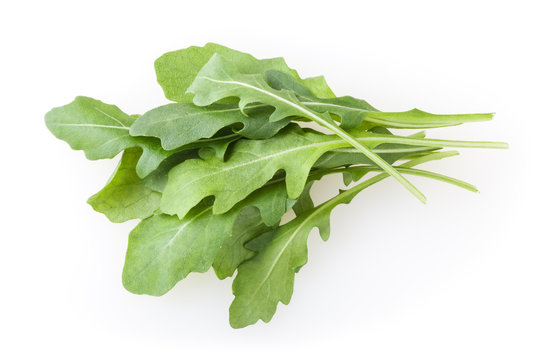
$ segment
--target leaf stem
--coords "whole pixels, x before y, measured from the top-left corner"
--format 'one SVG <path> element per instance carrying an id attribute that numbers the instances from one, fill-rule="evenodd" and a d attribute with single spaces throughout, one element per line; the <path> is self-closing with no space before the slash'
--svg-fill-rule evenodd
<path id="1" fill-rule="evenodd" d="M 460 180 L 423 170 L 417 169 L 410 169 L 411 167 L 433 160 L 441 159 L 447 157 L 457 155 L 457 152 L 453 151 L 449 152 L 432 153 L 407 162 L 399 166 L 399 170 L 404 171 L 414 170 L 414 175 L 428 177 L 456 185 L 471 191 L 475 192 L 479 191 L 474 186 Z M 382 173 L 371 178 L 342 192 L 331 199 L 321 204 L 315 208 L 315 212 L 324 208 L 332 205 L 351 201 L 354 196 L 364 189 L 388 177 L 388 173 Z M 375 168 L 371 167 L 375 172 Z M 342 168 L 343 171 L 346 168 Z"/>
<path id="2" fill-rule="evenodd" d="M 475 186 L 464 181 L 440 174 L 424 170 L 416 169 L 411 167 L 429 161 L 436 160 L 458 155 L 458 151 L 450 151 L 446 152 L 437 152 L 422 156 L 398 166 L 394 166 L 394 168 L 403 173 L 411 175 L 415 175 L 434 179 L 458 186 L 473 192 L 478 192 L 478 190 Z M 314 171 L 310 173 L 310 178 L 321 177 L 326 175 L 340 173 L 351 170 L 363 170 L 365 175 L 370 172 L 377 172 L 382 171 L 378 168 L 373 166 L 354 166 L 352 167 L 348 167 Z"/>
<path id="3" fill-rule="evenodd" d="M 418 190 L 414 185 L 405 178 L 389 164 L 378 155 L 363 145 L 347 132 L 337 126 L 324 120 L 322 125 L 329 129 L 348 143 L 365 155 L 388 174 L 392 176 L 422 202 L 426 203 L 425 195 Z"/>
<path id="4" fill-rule="evenodd" d="M 508 149 L 508 144 L 504 142 L 474 141 L 440 140 L 442 139 L 425 139 L 388 135 L 371 134 L 357 137 L 358 140 L 377 140 L 383 143 L 393 143 L 407 145 L 433 146 L 438 147 L 476 148 L 481 148 L 504 149 Z"/>

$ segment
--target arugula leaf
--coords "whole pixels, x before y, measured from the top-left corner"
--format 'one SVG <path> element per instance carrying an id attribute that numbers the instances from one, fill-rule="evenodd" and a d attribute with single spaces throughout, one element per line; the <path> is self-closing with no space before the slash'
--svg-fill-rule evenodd
<path id="1" fill-rule="evenodd" d="M 219 279 L 224 279 L 233 275 L 239 265 L 244 261 L 250 258 L 254 255 L 253 251 L 247 249 L 244 245 L 251 240 L 273 229 L 265 224 L 262 219 L 258 209 L 255 207 L 250 206 L 244 208 L 239 214 L 234 223 L 232 233 L 222 244 L 213 261 L 212 266 Z"/>
<path id="2" fill-rule="evenodd" d="M 131 116 L 124 113 L 119 108 L 88 97 L 79 96 L 72 102 L 64 106 L 55 108 L 45 115 L 47 128 L 58 138 L 67 142 L 74 150 L 83 150 L 87 158 L 92 160 L 112 158 L 123 150 L 133 147 L 140 147 L 144 151 L 136 166 L 138 177 L 144 177 L 152 172 L 162 161 L 173 153 L 162 149 L 158 140 L 154 138 L 136 137 L 130 136 L 129 130 L 135 119 Z"/>
<path id="3" fill-rule="evenodd" d="M 299 102 L 295 93 L 288 90 L 276 90 L 268 85 L 261 74 L 246 74 L 240 73 L 237 67 L 218 54 L 214 54 L 197 75 L 187 92 L 194 93 L 193 101 L 195 105 L 202 106 L 210 105 L 215 102 L 230 97 L 236 97 L 240 99 L 239 105 L 243 110 L 246 105 L 257 102 L 273 106 L 275 110 L 270 117 L 270 121 L 276 121 L 293 116 L 304 117 L 328 129 L 352 146 L 360 151 L 399 182 L 421 201 L 425 202 L 425 196 L 411 183 L 367 147 L 360 143 L 351 135 L 337 125 L 328 114 L 321 114 L 309 109 Z"/>
<path id="4" fill-rule="evenodd" d="M 238 140 L 240 138 L 229 138 L 223 142 L 216 142 L 200 148 L 198 151 L 199 157 L 205 160 L 215 157 L 220 161 L 225 161 L 225 155 L 229 147 L 233 142 Z"/>
<path id="5" fill-rule="evenodd" d="M 103 189 L 88 199 L 88 203 L 92 206 L 94 210 L 104 214 L 110 221 L 115 223 L 124 222 L 131 219 L 141 219 L 146 218 L 152 215 L 154 211 L 158 209 L 161 197 L 160 193 L 152 190 L 145 185 L 145 181 L 138 176 L 135 169 L 142 152 L 141 148 L 129 148 L 124 151 L 120 162 L 112 177 Z"/>
<path id="6" fill-rule="evenodd" d="M 173 103 L 153 109 L 147 112 L 135 121 L 131 127 L 130 134 L 134 136 L 149 136 L 159 138 L 164 149 L 171 150 L 179 148 L 203 138 L 209 138 L 225 127 L 236 124 L 243 124 L 243 128 L 237 131 L 239 135 L 249 138 L 257 139 L 270 138 L 289 123 L 290 119 L 274 123 L 268 121 L 272 109 L 264 106 L 254 106 L 246 108 L 246 117 L 236 105 L 214 105 L 204 108 L 184 103 Z"/>
<path id="7" fill-rule="evenodd" d="M 123 276 L 123 283 L 127 290 L 140 294 L 161 295 L 167 292 L 179 281 L 192 272 L 206 272 L 214 263 L 214 268 L 220 278 L 230 277 L 239 264 L 247 258 L 247 251 L 237 248 L 263 228 L 267 229 L 277 224 L 284 213 L 292 206 L 294 202 L 288 202 L 283 182 L 275 181 L 259 191 L 255 192 L 228 212 L 218 215 L 212 214 L 212 205 L 204 202 L 196 206 L 182 219 L 164 214 L 157 214 L 142 221 L 130 234 Z M 261 221 L 263 225 L 249 225 Z M 225 252 L 218 256 L 220 247 Z"/>
<path id="8" fill-rule="evenodd" d="M 257 59 L 249 54 L 241 52 L 213 43 L 208 43 L 202 47 L 192 46 L 185 49 L 169 52 L 163 55 L 155 61 L 155 66 L 158 82 L 163 89 L 167 99 L 177 102 L 188 103 L 192 101 L 192 95 L 186 94 L 187 89 L 193 81 L 199 71 L 208 61 L 216 53 L 224 56 L 237 66 L 240 72 L 245 73 L 263 73 L 270 69 L 276 69 L 309 86 L 316 95 L 323 97 L 332 97 L 333 93 L 326 83 L 322 76 L 301 80 L 295 70 L 289 68 L 283 58 L 279 57 L 270 59 Z"/>
<path id="9" fill-rule="evenodd" d="M 310 192 L 311 188 L 313 184 L 313 181 L 309 181 L 306 185 L 303 191 L 300 195 L 295 204 L 292 208 L 296 216 L 308 211 L 314 207 L 314 203 L 311 197 Z M 308 177 L 311 178 L 311 175 Z"/>
<path id="10" fill-rule="evenodd" d="M 348 190 L 342 191 L 335 197 L 314 208 L 304 212 L 288 223 L 261 237 L 259 242 L 252 241 L 250 247 L 257 251 L 256 255 L 238 267 L 238 273 L 233 283 L 233 292 L 235 298 L 229 309 L 231 326 L 235 328 L 241 328 L 255 323 L 260 319 L 268 323 L 274 315 L 278 302 L 288 305 L 292 294 L 295 272 L 307 262 L 307 239 L 310 232 L 313 228 L 317 227 L 323 240 L 328 240 L 330 229 L 329 220 L 331 212 L 336 205 L 348 203 L 362 190 L 386 178 L 388 174 L 380 174 L 357 185 Z M 450 154 L 436 153 L 403 165 L 405 167 L 414 166 L 423 162 L 454 155 L 455 153 Z M 437 178 L 439 175 L 416 169 L 416 175 L 424 175 L 429 173 L 429 177 Z M 445 176 L 444 181 L 450 181 L 454 180 Z M 455 180 L 458 185 L 464 182 Z"/>
<path id="11" fill-rule="evenodd" d="M 364 117 L 364 121 L 374 123 L 391 128 L 406 128 L 411 129 L 444 127 L 460 125 L 464 123 L 475 122 L 488 121 L 492 119 L 495 114 L 491 113 L 459 114 L 433 114 L 417 109 L 413 109 L 405 112 L 370 112 Z"/>
<path id="12" fill-rule="evenodd" d="M 295 200 L 289 199 L 286 190 L 282 177 L 272 180 L 260 189 L 256 190 L 245 199 L 240 202 L 227 213 L 219 215 L 214 215 L 214 217 L 233 216 L 237 214 L 231 236 L 225 239 L 212 265 L 218 277 L 222 279 L 233 275 L 236 270 L 237 266 L 253 254 L 242 246 L 256 236 L 266 231 L 271 230 L 276 227 L 285 213 L 294 206 Z"/>
<path id="13" fill-rule="evenodd" d="M 323 98 L 332 98 L 336 96 L 328 85 L 324 76 L 317 76 L 315 77 L 307 78 L 303 79 L 303 84 L 316 96 Z"/>
<path id="14" fill-rule="evenodd" d="M 180 164 L 189 159 L 198 158 L 198 155 L 196 149 L 191 149 L 187 150 L 180 151 L 170 156 L 166 159 L 151 173 L 143 179 L 144 185 L 150 189 L 162 193 L 167 183 L 168 179 L 168 174 L 171 169 L 175 166 Z M 203 148 L 199 149 L 202 150 Z"/>
<path id="15" fill-rule="evenodd" d="M 199 272 L 204 272 L 208 270 L 219 247 L 223 236 L 231 231 L 231 225 L 229 221 L 219 221 L 212 223 L 211 206 L 198 206 L 190 212 L 182 221 L 176 217 L 163 214 L 155 215 L 144 220 L 130 233 L 125 263 L 122 276 L 124 287 L 129 291 L 137 294 L 162 295 L 168 291 L 179 281 L 192 271 Z"/>
<path id="16" fill-rule="evenodd" d="M 294 200 L 301 194 L 311 167 L 316 163 L 320 156 L 330 150 L 347 146 L 346 142 L 334 135 L 322 134 L 310 129 L 305 130 L 296 125 L 292 124 L 271 138 L 263 140 L 240 140 L 234 146 L 228 159 L 224 162 L 214 159 L 205 160 L 191 159 L 173 168 L 168 175 L 168 181 L 161 200 L 161 210 L 168 214 L 176 214 L 182 219 L 193 206 L 207 196 L 215 196 L 213 208 L 214 215 L 228 211 L 231 207 L 272 178 L 277 171 L 284 170 L 288 196 Z M 461 147 L 493 147 L 504 146 L 500 143 L 453 141 L 430 139 L 422 139 L 364 132 L 356 135 L 359 142 L 373 148 L 382 143 L 391 143 L 432 147 L 448 146 Z M 384 161 L 380 156 L 375 155 Z"/>
<path id="17" fill-rule="evenodd" d="M 289 196 L 294 199 L 298 197 L 302 190 L 311 167 L 321 154 L 340 145 L 333 137 L 310 131 L 306 132 L 295 126 L 290 126 L 272 138 L 264 140 L 240 140 L 235 144 L 227 161 L 223 162 L 213 158 L 208 160 L 191 159 L 173 168 L 170 172 L 168 182 L 164 191 L 161 203 L 161 210 L 168 214 L 177 214 L 181 219 L 194 206 L 204 198 L 211 195 L 216 196 L 212 211 L 217 214 L 228 211 L 231 207 L 272 178 L 276 172 L 282 169 L 286 171 L 286 182 Z"/>
<path id="18" fill-rule="evenodd" d="M 422 128 L 431 128 L 460 125 L 466 122 L 488 121 L 493 118 L 493 113 L 440 115 L 428 113 L 418 109 L 402 112 L 381 112 L 363 100 L 348 96 L 325 99 L 316 96 L 305 86 L 297 82 L 286 74 L 275 70 L 270 70 L 265 73 L 266 81 L 276 90 L 291 90 L 296 94 L 301 104 L 318 113 L 328 113 L 336 115 L 340 118 L 342 129 L 352 129 L 365 122 L 392 128 L 407 128 L 411 129 Z"/>

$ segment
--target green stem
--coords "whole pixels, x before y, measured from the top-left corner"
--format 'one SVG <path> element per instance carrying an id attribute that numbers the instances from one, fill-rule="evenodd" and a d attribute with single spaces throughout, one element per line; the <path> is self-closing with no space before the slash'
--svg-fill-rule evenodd
<path id="1" fill-rule="evenodd" d="M 415 175 L 428 177 L 453 184 L 474 192 L 478 191 L 474 186 L 459 180 L 442 175 L 418 169 L 410 169 L 410 167 L 433 160 L 440 159 L 451 156 L 457 155 L 457 152 L 448 152 L 444 153 L 432 153 L 410 161 L 399 166 L 401 171 L 415 170 Z M 332 205 L 350 201 L 357 193 L 370 186 L 388 177 L 388 173 L 382 173 L 371 178 L 347 190 L 342 192 L 333 198 L 323 203 L 315 208 L 315 212 L 321 210 L 325 207 L 329 207 Z"/>
<path id="2" fill-rule="evenodd" d="M 458 151 L 450 151 L 446 152 L 437 152 L 425 155 L 413 160 L 407 162 L 401 165 L 393 167 L 403 173 L 431 178 L 458 186 L 473 192 L 478 192 L 478 189 L 473 185 L 458 179 L 428 171 L 411 168 L 413 167 L 429 161 L 436 160 L 458 155 Z M 358 170 L 363 170 L 365 175 L 369 172 L 377 172 L 381 171 L 379 168 L 371 166 L 354 166 L 350 168 L 341 168 L 321 170 L 314 171 L 310 173 L 309 178 L 320 178 L 327 175 L 345 172 L 351 169 Z"/>
<path id="3" fill-rule="evenodd" d="M 351 135 L 344 130 L 335 125 L 328 122 L 310 112 L 310 114 L 314 116 L 315 123 L 316 122 L 332 131 L 341 138 L 365 155 L 388 174 L 392 176 L 422 202 L 426 203 L 425 195 L 421 193 L 418 189 L 378 155 L 360 143 Z"/>
<path id="4" fill-rule="evenodd" d="M 481 148 L 504 149 L 508 149 L 508 144 L 504 142 L 469 141 L 444 140 L 436 139 L 423 139 L 398 136 L 384 135 L 373 134 L 374 133 L 357 137 L 358 140 L 370 141 L 375 140 L 379 141 L 381 143 L 391 143 L 407 145 L 416 145 L 425 146 L 444 147 L 473 148 Z"/>

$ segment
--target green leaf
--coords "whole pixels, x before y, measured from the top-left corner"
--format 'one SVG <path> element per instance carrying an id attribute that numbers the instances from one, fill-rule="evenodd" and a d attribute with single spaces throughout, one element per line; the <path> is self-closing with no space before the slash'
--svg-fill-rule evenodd
<path id="1" fill-rule="evenodd" d="M 155 215 L 144 220 L 130 233 L 126 259 L 123 271 L 123 284 L 128 291 L 139 294 L 162 295 L 168 291 L 179 281 L 192 271 L 199 272 L 208 271 L 225 235 L 230 234 L 232 224 L 228 221 L 220 221 L 212 222 L 211 206 L 196 206 L 182 221 L 176 217 L 163 214 Z"/>
<path id="2" fill-rule="evenodd" d="M 206 160 L 196 159 L 188 160 L 172 169 L 168 176 L 168 181 L 161 200 L 161 210 L 168 214 L 177 214 L 181 219 L 193 207 L 204 198 L 215 195 L 213 212 L 217 214 L 225 212 L 253 191 L 261 187 L 280 170 L 284 170 L 287 190 L 290 199 L 296 199 L 301 194 L 311 167 L 316 163 L 320 156 L 328 151 L 349 146 L 346 142 L 334 135 L 322 134 L 310 129 L 304 130 L 293 124 L 269 139 L 261 140 L 239 140 L 234 146 L 229 157 L 224 162 L 214 158 Z M 355 134 L 358 141 L 373 148 L 383 143 L 389 143 L 430 147 L 452 146 L 457 147 L 495 147 L 506 146 L 501 143 L 454 141 L 405 137 L 391 135 L 364 132 Z"/>
<path id="3" fill-rule="evenodd" d="M 294 199 L 299 196 L 305 184 L 309 171 L 314 163 L 323 153 L 334 148 L 345 146 L 337 137 L 318 133 L 313 131 L 304 131 L 295 125 L 289 127 L 270 139 L 260 140 L 240 140 L 234 146 L 228 159 L 224 162 L 214 158 L 206 160 L 196 159 L 191 159 L 173 168 L 170 172 L 168 182 L 163 194 L 161 206 L 162 211 L 168 214 L 177 214 L 181 219 L 193 207 L 204 198 L 211 195 L 215 196 L 213 211 L 217 214 L 225 212 L 252 192 L 262 186 L 274 176 L 276 172 L 283 169 L 286 173 L 286 184 L 289 197 Z"/>
<path id="4" fill-rule="evenodd" d="M 58 138 L 65 141 L 75 150 L 83 150 L 87 158 L 92 160 L 112 158 L 125 149 L 133 147 L 142 147 L 143 153 L 137 164 L 137 173 L 140 177 L 144 177 L 153 171 L 162 161 L 173 153 L 162 149 L 159 140 L 154 138 L 136 137 L 130 136 L 129 130 L 135 118 L 122 112 L 119 108 L 88 97 L 79 96 L 72 102 L 64 106 L 55 108 L 46 114 L 45 118 L 48 129 Z"/>
<path id="5" fill-rule="evenodd" d="M 236 134 L 230 129 L 225 129 L 220 131 L 216 136 L 208 139 L 204 139 L 198 140 L 190 144 L 185 145 L 178 149 L 183 150 L 194 150 L 192 149 L 198 150 L 198 153 L 201 158 L 210 158 L 212 155 L 223 161 L 230 144 L 240 139 L 241 137 L 240 135 Z"/>
<path id="6" fill-rule="evenodd" d="M 310 195 L 310 191 L 313 184 L 313 181 L 309 181 L 306 185 L 303 191 L 292 208 L 292 209 L 296 215 L 296 216 L 308 211 L 313 208 L 314 208 L 314 203 Z"/>
<path id="7" fill-rule="evenodd" d="M 218 277 L 222 279 L 233 275 L 238 265 L 250 257 L 252 253 L 244 247 L 247 242 L 260 234 L 272 229 L 277 226 L 280 220 L 285 213 L 294 206 L 295 200 L 289 199 L 284 185 L 283 178 L 272 179 L 268 184 L 253 192 L 253 193 L 235 206 L 228 213 L 213 216 L 231 216 L 238 213 L 231 237 L 226 238 L 212 265 Z"/>
<path id="8" fill-rule="evenodd" d="M 199 149 L 198 153 L 200 158 L 206 160 L 210 158 L 215 157 L 220 161 L 225 161 L 225 155 L 229 147 L 233 142 L 238 140 L 238 138 L 228 139 L 226 142 L 213 143 Z"/>
<path id="9" fill-rule="evenodd" d="M 237 66 L 240 72 L 245 73 L 263 73 L 267 70 L 271 69 L 275 69 L 289 75 L 296 80 L 301 81 L 311 86 L 317 96 L 328 97 L 333 94 L 322 76 L 309 79 L 301 80 L 296 71 L 288 67 L 283 58 L 263 59 L 259 60 L 249 54 L 240 52 L 214 43 L 208 43 L 202 47 L 192 46 L 185 49 L 169 52 L 163 55 L 155 61 L 155 66 L 158 82 L 163 89 L 166 97 L 171 101 L 189 103 L 192 99 L 192 95 L 186 94 L 188 88 L 195 78 L 199 71 L 210 59 L 216 53 L 224 56 Z"/>
<path id="10" fill-rule="evenodd" d="M 433 128 L 459 125 L 464 123 L 473 122 L 488 121 L 493 118 L 494 113 L 459 114 L 433 114 L 417 109 L 413 109 L 405 112 L 372 112 L 366 115 L 364 121 L 375 123 L 384 126 L 392 128 L 407 128 L 411 129 L 424 128 Z"/>
<path id="11" fill-rule="evenodd" d="M 146 218 L 152 215 L 154 211 L 158 209 L 161 197 L 160 193 L 152 190 L 146 186 L 144 180 L 137 175 L 135 169 L 142 152 L 141 148 L 129 148 L 124 151 L 120 162 L 112 177 L 103 189 L 88 199 L 88 203 L 92 206 L 94 210 L 104 214 L 111 221 L 117 223 L 124 222 L 131 219 L 141 219 Z"/>
<path id="12" fill-rule="evenodd" d="M 307 261 L 307 239 L 311 230 L 317 227 L 323 240 L 328 240 L 330 229 L 329 221 L 331 212 L 336 205 L 348 203 L 362 190 L 386 178 L 388 174 L 380 174 L 345 191 L 341 191 L 339 195 L 308 211 L 302 213 L 288 223 L 261 237 L 259 243 L 252 241 L 249 246 L 257 252 L 255 256 L 238 267 L 238 273 L 233 283 L 233 293 L 236 297 L 230 307 L 230 322 L 232 327 L 241 328 L 255 323 L 260 319 L 266 322 L 270 321 L 276 310 L 278 302 L 288 305 L 291 298 L 296 270 L 302 267 Z M 414 166 L 420 163 L 453 155 L 454 154 L 440 154 L 430 155 L 403 165 L 405 167 Z M 422 175 L 427 172 L 414 169 L 417 175 Z M 430 177 L 439 175 L 430 173 Z"/>
<path id="13" fill-rule="evenodd" d="M 286 89 L 295 92 L 301 104 L 318 113 L 329 113 L 338 116 L 341 122 L 341 127 L 345 129 L 352 129 L 364 122 L 368 122 L 376 125 L 394 128 L 431 128 L 460 125 L 466 122 L 488 121 L 493 118 L 493 113 L 440 115 L 433 114 L 416 109 L 404 112 L 381 112 L 363 100 L 348 96 L 324 99 L 313 94 L 304 86 L 300 84 L 286 74 L 275 70 L 270 70 L 265 73 L 266 80 L 273 88 L 279 90 Z"/>
<path id="14" fill-rule="evenodd" d="M 273 106 L 275 110 L 270 117 L 270 121 L 277 121 L 294 116 L 306 118 L 328 129 L 346 142 L 360 151 L 381 168 L 396 179 L 407 189 L 422 202 L 426 201 L 424 195 L 406 179 L 367 147 L 360 143 L 351 135 L 337 125 L 332 119 L 328 113 L 318 113 L 301 104 L 294 92 L 285 89 L 277 90 L 269 86 L 261 74 L 244 74 L 239 72 L 238 67 L 216 53 L 200 71 L 186 92 L 194 93 L 193 103 L 199 106 L 206 106 L 228 97 L 236 97 L 240 99 L 239 105 L 243 110 L 249 103 L 260 103 Z"/>
<path id="15" fill-rule="evenodd" d="M 332 98 L 336 96 L 329 87 L 324 76 L 316 76 L 318 77 L 307 78 L 303 80 L 303 84 L 316 96 L 322 98 Z"/>
<path id="16" fill-rule="evenodd" d="M 290 120 L 282 121 L 273 123 L 268 121 L 272 109 L 264 106 L 253 106 L 246 108 L 246 115 L 243 114 L 238 106 L 232 105 L 213 105 L 205 108 L 183 103 L 173 103 L 156 108 L 147 112 L 135 121 L 131 127 L 130 134 L 134 136 L 147 136 L 159 138 L 164 149 L 172 150 L 204 138 L 209 138 L 225 127 L 241 123 L 243 127 L 237 133 L 245 137 L 255 139 L 269 138 L 275 134 L 282 128 L 288 124 Z"/>
<path id="17" fill-rule="evenodd" d="M 212 206 L 203 202 L 195 207 L 182 219 L 164 214 L 157 214 L 142 221 L 130 234 L 123 276 L 123 284 L 129 291 L 140 294 L 161 295 L 167 292 L 179 281 L 192 272 L 206 272 L 213 263 L 217 275 L 221 278 L 232 276 L 237 266 L 246 259 L 249 252 L 238 247 L 264 229 L 268 229 L 276 224 L 293 203 L 288 204 L 283 181 L 274 181 L 268 185 L 254 193 L 224 214 L 212 215 Z M 220 249 L 225 253 L 218 255 Z"/>
<path id="18" fill-rule="evenodd" d="M 274 228 L 265 225 L 257 208 L 249 206 L 243 209 L 239 214 L 235 221 L 231 236 L 225 239 L 220 248 L 212 264 L 216 274 L 219 279 L 224 279 L 233 275 L 239 265 L 244 261 L 252 257 L 255 253 L 247 249 L 244 245 L 249 241 L 260 236 L 260 235 L 273 229 Z"/>
<path id="19" fill-rule="evenodd" d="M 198 158 L 198 155 L 196 149 L 191 149 L 180 151 L 170 156 L 166 159 L 151 173 L 143 179 L 144 185 L 150 189 L 162 193 L 167 183 L 168 179 L 168 174 L 171 169 L 189 159 Z"/>
<path id="20" fill-rule="evenodd" d="M 362 123 L 365 116 L 369 113 L 378 110 L 374 108 L 365 101 L 353 98 L 349 96 L 325 99 L 316 96 L 306 87 L 298 83 L 284 73 L 274 70 L 266 71 L 265 77 L 270 86 L 277 90 L 289 90 L 295 93 L 301 104 L 318 113 L 329 113 L 338 116 L 341 122 L 341 127 L 345 129 L 351 129 L 356 127 Z"/>

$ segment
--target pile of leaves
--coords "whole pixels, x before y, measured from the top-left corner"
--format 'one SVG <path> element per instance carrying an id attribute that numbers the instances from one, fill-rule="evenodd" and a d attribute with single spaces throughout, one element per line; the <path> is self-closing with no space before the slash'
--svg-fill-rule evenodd
<path id="1" fill-rule="evenodd" d="M 493 114 L 435 115 L 415 109 L 404 112 L 381 112 L 364 101 L 350 96 L 336 97 L 322 76 L 303 79 L 280 58 L 260 59 L 210 42 L 202 47 L 193 47 L 164 54 L 155 63 L 158 81 L 171 103 L 157 107 L 141 115 L 129 115 L 116 107 L 88 97 L 78 97 L 70 103 L 46 113 L 46 125 L 53 134 L 76 150 L 83 150 L 89 160 L 112 158 L 123 152 L 118 166 L 105 187 L 88 199 L 89 205 L 115 223 L 136 219 L 142 220 L 130 234 L 123 275 L 125 289 L 137 294 L 163 295 L 191 272 L 205 272 L 212 267 L 219 279 L 235 276 L 233 284 L 234 300 L 229 310 L 231 327 L 241 328 L 261 320 L 268 322 L 275 313 L 278 302 L 288 304 L 292 294 L 295 274 L 307 261 L 307 237 L 315 226 L 323 239 L 328 240 L 330 214 L 336 205 L 348 203 L 362 190 L 388 177 L 393 177 L 424 203 L 425 197 L 403 174 L 429 177 L 475 191 L 472 185 L 450 177 L 416 168 L 420 164 L 457 155 L 457 151 L 441 151 L 445 147 L 506 148 L 506 143 L 439 140 L 426 138 L 423 131 L 407 136 L 394 135 L 389 129 L 420 129 L 450 126 L 491 119 Z M 326 202 L 315 204 L 310 195 L 311 184 L 330 174 L 341 174 L 347 188 Z M 282 225 L 281 218 L 289 212 L 296 216 Z M 311 121 L 320 131 L 312 130 Z"/>

